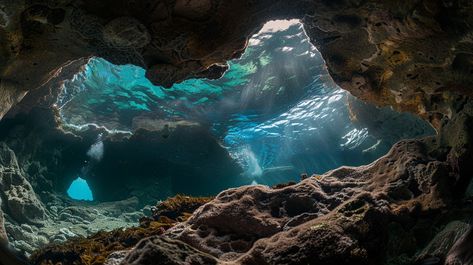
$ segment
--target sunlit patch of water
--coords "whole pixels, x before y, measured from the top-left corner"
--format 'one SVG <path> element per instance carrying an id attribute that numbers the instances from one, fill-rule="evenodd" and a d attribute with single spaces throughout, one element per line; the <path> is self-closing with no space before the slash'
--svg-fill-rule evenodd
<path id="1" fill-rule="evenodd" d="M 118 132 L 133 133 L 139 121 L 148 118 L 162 122 L 190 121 L 208 125 L 215 135 L 242 166 L 250 182 L 268 184 L 297 179 L 300 173 L 321 173 L 340 166 L 366 164 L 386 153 L 394 141 L 407 137 L 417 137 L 434 133 L 428 125 L 407 114 L 392 114 L 403 120 L 402 133 L 390 133 L 389 137 L 373 133 L 369 127 L 352 122 L 346 101 L 354 100 L 350 94 L 338 88 L 330 78 L 321 55 L 309 41 L 299 21 L 295 20 L 269 21 L 259 33 L 253 36 L 243 57 L 229 62 L 231 68 L 219 80 L 194 79 L 185 81 L 168 89 L 153 85 L 146 79 L 144 70 L 132 65 L 116 66 L 97 58 L 92 59 L 86 67 L 72 79 L 65 82 L 57 104 L 65 126 L 77 130 L 85 129 L 91 125 L 103 128 L 110 133 Z"/>

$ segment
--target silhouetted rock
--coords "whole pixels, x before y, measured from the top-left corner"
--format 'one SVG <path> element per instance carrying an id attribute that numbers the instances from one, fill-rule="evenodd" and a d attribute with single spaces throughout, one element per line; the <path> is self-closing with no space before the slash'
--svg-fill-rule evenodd
<path id="1" fill-rule="evenodd" d="M 445 264 L 448 265 L 458 265 L 456 264 L 462 265 L 473 264 L 473 229 L 470 227 L 468 231 L 463 234 L 463 235 L 455 244 L 450 250 L 447 256 Z"/>

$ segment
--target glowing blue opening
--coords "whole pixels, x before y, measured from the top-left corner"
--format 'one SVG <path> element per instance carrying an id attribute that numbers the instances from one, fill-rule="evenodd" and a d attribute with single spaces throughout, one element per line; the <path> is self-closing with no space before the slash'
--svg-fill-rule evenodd
<path id="1" fill-rule="evenodd" d="M 73 181 L 70 186 L 67 192 L 70 198 L 77 200 L 92 201 L 93 201 L 93 197 L 92 192 L 86 180 L 79 177 Z"/>

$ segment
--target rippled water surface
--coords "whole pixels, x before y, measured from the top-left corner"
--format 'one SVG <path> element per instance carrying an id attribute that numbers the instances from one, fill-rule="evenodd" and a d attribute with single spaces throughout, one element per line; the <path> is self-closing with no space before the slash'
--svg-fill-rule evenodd
<path id="1" fill-rule="evenodd" d="M 408 114 L 399 114 L 387 109 L 379 110 L 358 101 L 335 85 L 328 74 L 320 54 L 309 42 L 301 25 L 296 21 L 278 21 L 269 23 L 250 40 L 250 45 L 242 58 L 230 62 L 230 68 L 220 80 L 193 79 L 175 85 L 170 89 L 152 85 L 144 76 L 144 70 L 132 65 L 115 66 L 102 59 L 92 59 L 83 71 L 65 83 L 57 104 L 66 127 L 76 130 L 86 129 L 88 125 L 103 127 L 112 132 L 133 132 L 140 120 L 151 119 L 163 122 L 191 121 L 206 125 L 242 166 L 249 180 L 259 183 L 269 184 L 298 179 L 300 172 L 319 173 L 344 165 L 359 165 L 369 163 L 387 152 L 392 144 L 400 139 L 416 137 L 432 134 L 433 130 L 424 122 Z M 356 119 L 350 110 L 348 102 L 362 112 L 373 112 L 373 121 Z"/>

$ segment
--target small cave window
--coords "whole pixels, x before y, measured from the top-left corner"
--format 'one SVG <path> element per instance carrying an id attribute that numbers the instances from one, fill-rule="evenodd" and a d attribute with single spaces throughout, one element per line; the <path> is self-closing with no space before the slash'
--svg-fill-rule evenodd
<path id="1" fill-rule="evenodd" d="M 67 191 L 68 196 L 73 199 L 76 200 L 89 201 L 93 201 L 93 196 L 92 191 L 89 186 L 86 180 L 81 178 L 82 177 L 79 177 L 73 181 Z"/>

